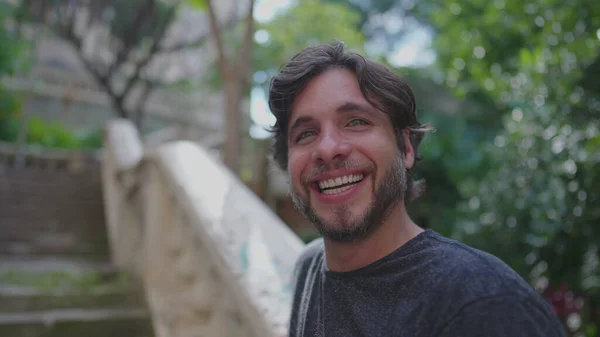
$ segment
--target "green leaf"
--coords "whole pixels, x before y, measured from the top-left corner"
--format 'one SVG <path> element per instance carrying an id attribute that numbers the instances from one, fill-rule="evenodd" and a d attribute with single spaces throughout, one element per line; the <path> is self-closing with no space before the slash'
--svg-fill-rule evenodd
<path id="1" fill-rule="evenodd" d="M 520 50 L 520 62 L 522 66 L 532 66 L 534 63 L 533 57 L 531 51 L 527 49 L 524 48 Z"/>
<path id="2" fill-rule="evenodd" d="M 208 1 L 206 0 L 188 0 L 189 5 L 190 5 L 196 9 L 200 10 L 201 11 L 207 11 L 208 9 Z"/>

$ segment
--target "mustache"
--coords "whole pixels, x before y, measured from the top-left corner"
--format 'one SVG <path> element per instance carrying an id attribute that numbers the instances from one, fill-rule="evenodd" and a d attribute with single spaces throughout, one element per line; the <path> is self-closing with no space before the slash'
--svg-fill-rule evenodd
<path id="1" fill-rule="evenodd" d="M 373 164 L 366 164 L 353 160 L 343 160 L 345 161 L 337 162 L 332 164 L 315 166 L 309 171 L 305 175 L 302 180 L 303 184 L 306 185 L 315 180 L 316 177 L 329 171 L 343 169 L 357 169 L 367 171 L 373 170 Z"/>

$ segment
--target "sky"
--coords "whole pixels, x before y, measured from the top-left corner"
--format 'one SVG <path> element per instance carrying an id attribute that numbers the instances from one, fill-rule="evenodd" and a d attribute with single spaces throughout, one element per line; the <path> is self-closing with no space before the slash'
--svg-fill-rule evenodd
<path id="1" fill-rule="evenodd" d="M 432 36 L 424 29 L 411 29 L 411 33 L 407 34 L 397 49 L 388 55 L 388 61 L 395 66 L 413 67 L 424 66 L 430 64 L 435 60 L 435 56 L 429 48 L 431 44 Z M 250 112 L 251 118 L 254 123 L 250 130 L 251 137 L 259 139 L 267 138 L 271 135 L 263 129 L 273 125 L 275 121 L 275 117 L 270 113 L 264 91 L 258 88 L 251 90 L 251 101 Z M 270 20 L 279 12 L 283 10 L 291 4 L 291 0 L 256 0 L 254 16 L 258 22 L 266 22 Z M 391 21 L 390 25 L 398 27 L 389 27 L 392 29 L 401 29 L 403 24 Z"/>
<path id="2" fill-rule="evenodd" d="M 257 0 L 256 4 L 255 2 L 254 17 L 258 22 L 266 22 L 273 18 L 277 12 L 284 9 L 289 6 L 291 2 L 288 0 Z"/>

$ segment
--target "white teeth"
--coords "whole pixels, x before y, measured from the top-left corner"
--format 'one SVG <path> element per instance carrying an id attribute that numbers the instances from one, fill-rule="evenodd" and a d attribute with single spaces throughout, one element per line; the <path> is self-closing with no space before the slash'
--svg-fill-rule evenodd
<path id="1" fill-rule="evenodd" d="M 325 194 L 335 194 L 340 193 L 352 187 L 354 185 L 348 185 L 346 186 L 340 187 L 338 188 L 328 189 L 322 192 Z"/>
<path id="2" fill-rule="evenodd" d="M 338 193 L 350 187 L 351 186 L 346 186 L 339 188 L 334 188 L 346 184 L 357 182 L 363 179 L 363 174 L 355 174 L 353 175 L 347 175 L 340 177 L 336 177 L 335 179 L 331 179 L 325 180 L 318 182 L 318 185 L 321 190 L 331 189 L 323 192 L 329 194 Z"/>

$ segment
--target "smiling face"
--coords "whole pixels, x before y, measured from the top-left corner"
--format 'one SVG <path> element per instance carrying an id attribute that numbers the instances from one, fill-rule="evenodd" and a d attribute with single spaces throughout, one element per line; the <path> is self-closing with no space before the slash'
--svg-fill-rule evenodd
<path id="1" fill-rule="evenodd" d="M 412 157 L 409 162 L 399 152 L 393 127 L 389 116 L 373 107 L 365 98 L 359 88 L 356 76 L 349 69 L 333 68 L 315 77 L 296 98 L 292 107 L 288 131 L 288 171 L 295 205 L 317 228 L 323 236 L 333 241 L 346 242 L 354 241 L 370 234 L 381 225 L 394 207 L 401 207 L 406 187 L 405 167 L 412 167 Z"/>

